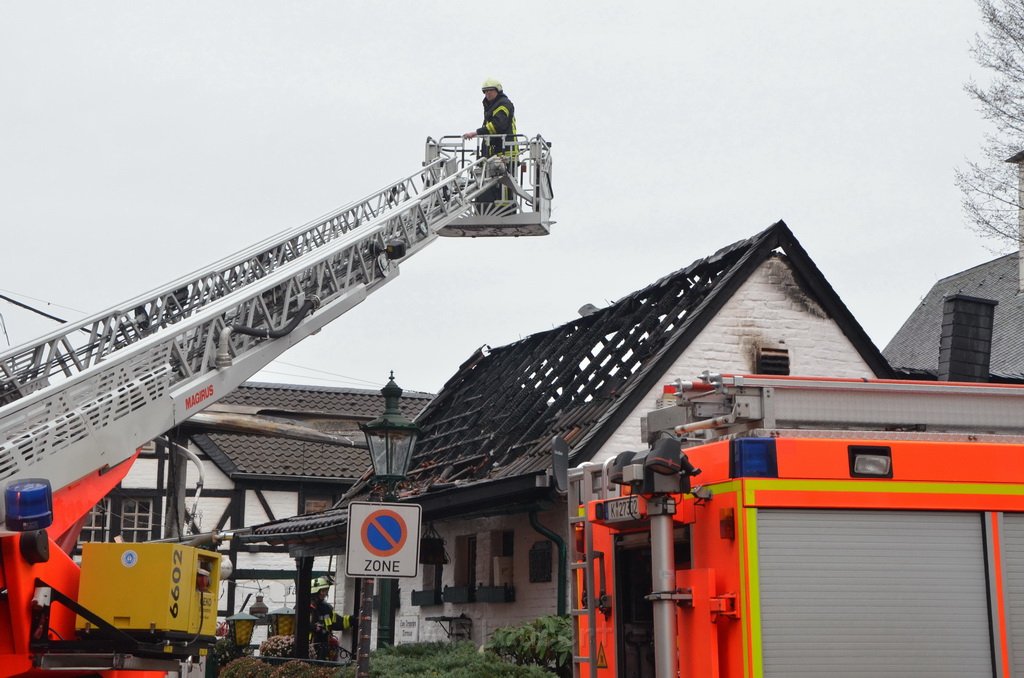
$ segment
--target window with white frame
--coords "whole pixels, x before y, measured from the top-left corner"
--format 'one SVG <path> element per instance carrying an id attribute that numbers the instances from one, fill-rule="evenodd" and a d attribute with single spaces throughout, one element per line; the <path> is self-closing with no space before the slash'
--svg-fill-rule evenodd
<path id="1" fill-rule="evenodd" d="M 140 542 L 147 541 L 151 538 L 154 512 L 153 500 L 145 498 L 124 498 L 121 503 L 121 537 L 126 542 Z"/>
<path id="2" fill-rule="evenodd" d="M 110 498 L 104 498 L 94 507 L 87 516 L 80 535 L 80 542 L 106 542 L 109 534 L 110 520 Z"/>

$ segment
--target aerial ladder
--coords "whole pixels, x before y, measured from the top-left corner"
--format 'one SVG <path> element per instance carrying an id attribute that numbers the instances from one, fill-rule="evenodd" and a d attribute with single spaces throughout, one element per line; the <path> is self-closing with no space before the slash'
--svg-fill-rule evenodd
<path id="1" fill-rule="evenodd" d="M 504 141 L 517 147 L 514 160 L 483 157 L 459 137 L 428 138 L 423 168 L 361 199 L 302 226 L 281 233 L 161 287 L 0 354 L 0 487 L 6 499 L 0 503 L 0 675 L 73 675 L 122 670 L 168 670 L 212 640 L 219 562 L 207 551 L 168 551 L 175 564 L 165 574 L 175 579 L 173 612 L 189 617 L 166 633 L 132 634 L 77 600 L 90 555 L 84 551 L 80 569 L 71 558 L 80 528 L 92 507 L 124 478 L 141 445 L 169 431 L 225 396 L 300 340 L 318 331 L 399 274 L 399 263 L 441 236 L 536 236 L 550 233 L 552 193 L 550 144 L 540 136 Z M 119 582 L 101 571 L 89 585 L 100 598 Z M 122 550 L 108 567 L 130 567 L 138 552 Z M 503 187 L 501 205 L 476 200 L 497 185 Z M 186 615 L 178 598 L 195 603 Z"/>

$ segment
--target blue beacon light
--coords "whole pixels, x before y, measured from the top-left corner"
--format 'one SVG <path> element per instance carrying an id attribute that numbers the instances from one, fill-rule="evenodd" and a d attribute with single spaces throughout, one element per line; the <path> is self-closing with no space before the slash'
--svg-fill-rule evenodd
<path id="1" fill-rule="evenodd" d="M 47 528 L 52 522 L 53 517 L 52 498 L 52 489 L 49 481 L 45 479 L 21 479 L 10 482 L 5 489 L 4 495 L 5 507 L 5 526 L 9 530 L 22 532 Z"/>
<path id="2" fill-rule="evenodd" d="M 758 437 L 735 439 L 731 441 L 731 461 L 730 476 L 734 478 L 750 477 L 777 478 L 778 472 L 776 442 L 774 438 Z"/>

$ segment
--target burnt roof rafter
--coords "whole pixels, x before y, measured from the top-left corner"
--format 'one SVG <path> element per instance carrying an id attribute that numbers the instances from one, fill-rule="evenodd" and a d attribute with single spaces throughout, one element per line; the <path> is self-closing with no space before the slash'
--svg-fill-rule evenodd
<path id="1" fill-rule="evenodd" d="M 594 420 L 620 399 L 633 377 L 664 352 L 693 314 L 720 285 L 749 249 L 735 246 L 719 252 L 587 316 L 467 360 L 470 366 L 450 381 L 440 396 L 427 408 L 418 420 L 425 430 L 417 449 L 416 463 L 435 466 L 443 457 L 487 453 L 494 469 L 532 460 L 542 464 L 551 435 L 594 425 Z M 470 409 L 461 405 L 472 402 Z"/>

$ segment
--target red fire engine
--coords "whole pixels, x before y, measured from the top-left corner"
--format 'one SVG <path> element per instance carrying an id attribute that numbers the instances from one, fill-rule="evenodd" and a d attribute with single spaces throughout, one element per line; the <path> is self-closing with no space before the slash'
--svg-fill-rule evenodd
<path id="1" fill-rule="evenodd" d="M 678 402 L 648 413 L 643 428 L 650 450 L 622 453 L 603 464 L 585 464 L 569 472 L 570 529 L 573 534 L 572 605 L 576 628 L 575 674 L 581 678 L 863 676 L 1024 676 L 1024 387 L 992 385 L 705 374 L 698 382 L 677 384 Z"/>

